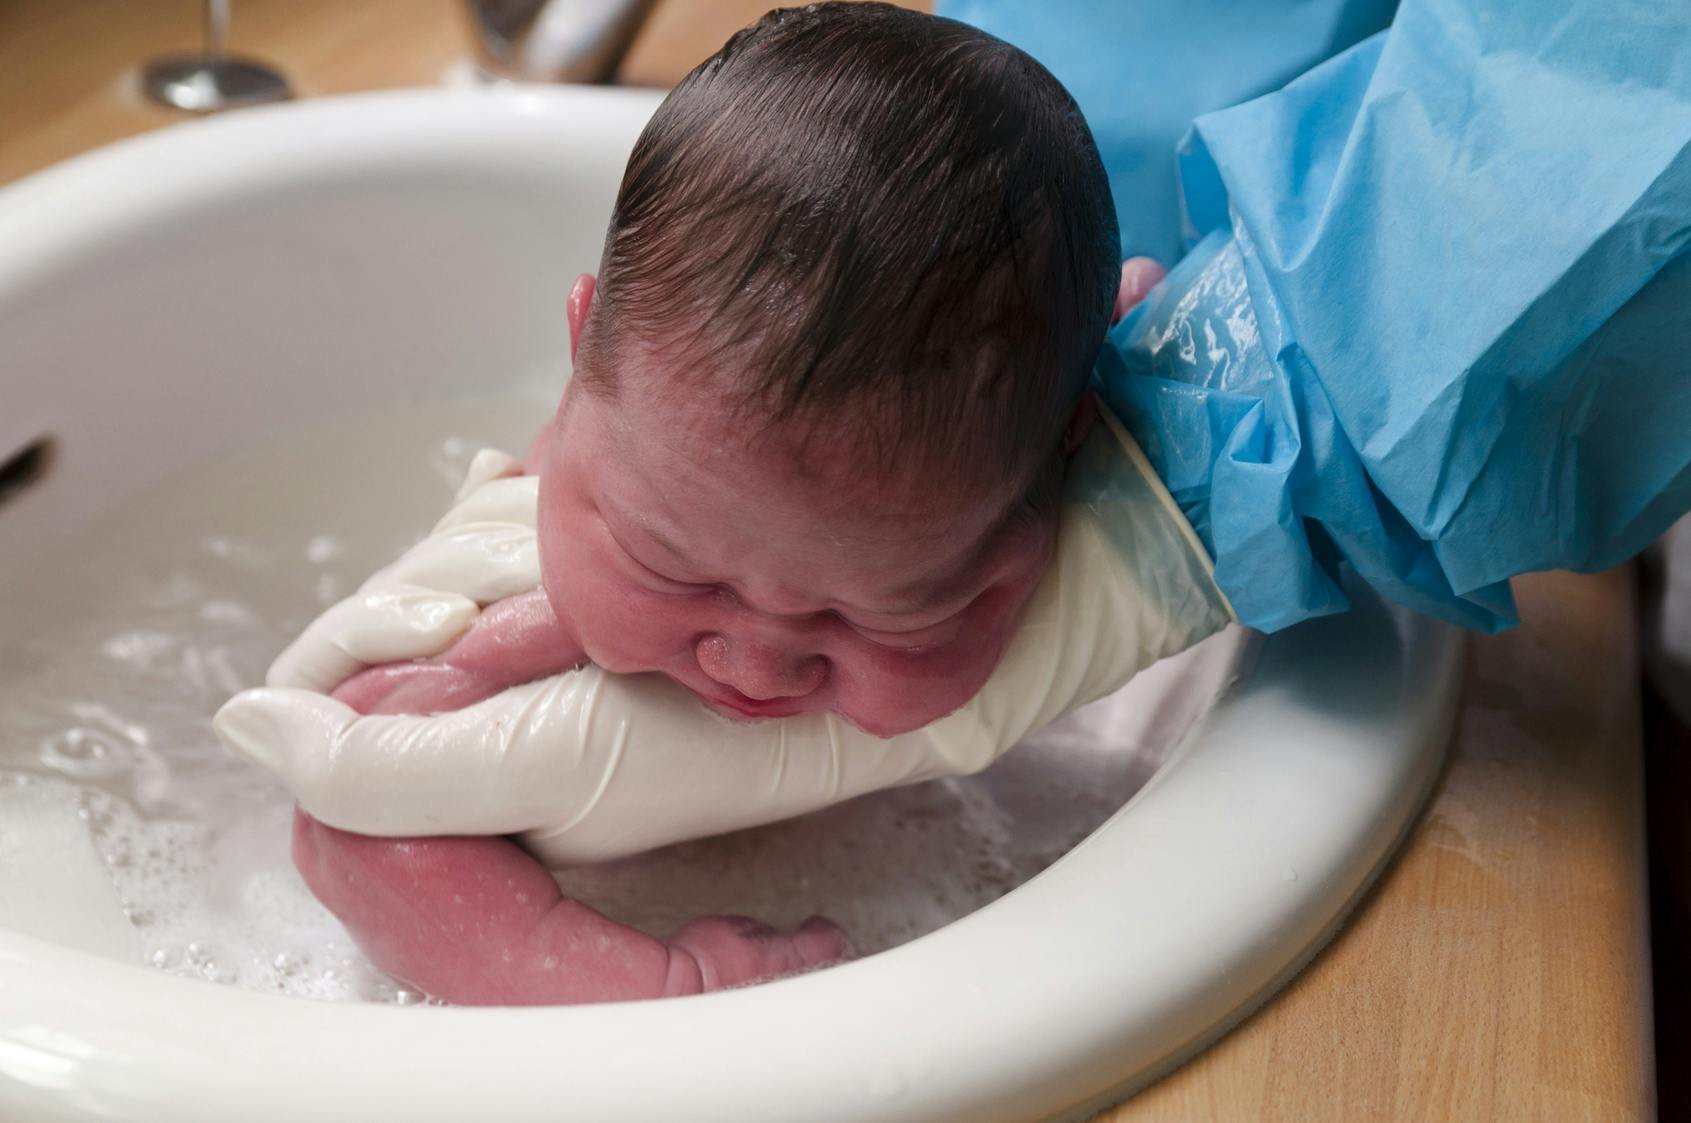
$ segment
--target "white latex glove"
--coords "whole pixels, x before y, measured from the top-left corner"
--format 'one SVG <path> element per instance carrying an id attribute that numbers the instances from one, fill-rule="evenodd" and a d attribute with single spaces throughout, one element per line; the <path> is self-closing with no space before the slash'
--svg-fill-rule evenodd
<path id="1" fill-rule="evenodd" d="M 473 458 L 451 508 L 429 535 L 395 562 L 366 580 L 357 592 L 324 612 L 273 662 L 266 676 L 266 685 L 327 692 L 368 666 L 431 656 L 443 652 L 470 627 L 486 604 L 539 587 L 540 577 L 535 528 L 537 479 L 521 476 L 522 463 L 502 452 L 485 448 Z"/>
<path id="2" fill-rule="evenodd" d="M 1106 412 L 1072 463 L 1054 562 L 1030 600 L 1005 656 L 983 689 L 959 711 L 915 731 L 884 740 L 862 732 L 830 713 L 739 724 L 717 716 L 679 685 L 661 675 L 613 675 L 591 666 L 518 687 L 462 710 L 431 716 L 363 716 L 321 693 L 369 662 L 437 655 L 473 620 L 477 605 L 538 586 L 534 478 L 476 480 L 431 536 L 308 629 L 270 671 L 268 688 L 239 694 L 216 715 L 216 731 L 229 747 L 278 773 L 310 814 L 335 827 L 374 835 L 517 834 L 540 859 L 555 866 L 613 858 L 674 842 L 792 817 L 872 790 L 982 769 L 1032 730 L 1121 686 L 1139 670 L 1208 636 L 1233 618 L 1201 546 L 1137 446 Z"/>

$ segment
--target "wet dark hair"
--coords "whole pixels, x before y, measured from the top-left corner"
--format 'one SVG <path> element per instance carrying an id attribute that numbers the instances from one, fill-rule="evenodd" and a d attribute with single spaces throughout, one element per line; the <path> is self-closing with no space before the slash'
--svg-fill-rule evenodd
<path id="1" fill-rule="evenodd" d="M 982 478 L 1016 474 L 1033 486 L 1042 464 L 1053 459 L 1105 333 L 1119 278 L 1117 226 L 1102 161 L 1077 105 L 1056 79 L 1027 53 L 967 25 L 882 4 L 828 3 L 774 11 L 736 35 L 674 88 L 642 133 L 626 168 L 606 242 L 578 375 L 591 391 L 618 393 L 617 364 L 629 342 L 714 377 L 748 414 L 770 424 L 797 418 L 837 436 L 840 418 L 882 467 L 919 460 Z"/>

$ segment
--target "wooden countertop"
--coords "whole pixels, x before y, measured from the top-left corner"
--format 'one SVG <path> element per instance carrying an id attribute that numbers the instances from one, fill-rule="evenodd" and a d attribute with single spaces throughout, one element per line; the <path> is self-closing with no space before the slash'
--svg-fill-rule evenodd
<path id="1" fill-rule="evenodd" d="M 1597 576 L 1541 575 L 1516 582 L 1524 626 L 1504 635 L 1475 638 L 1451 759 L 1428 810 L 1400 856 L 1329 947 L 1285 990 L 1217 1044 L 1125 1105 L 1097 1116 L 1100 1123 L 1148 1120 L 1647 1119 L 1653 1104 L 1639 707 L 1630 570 Z M 11 0 L 0 5 L 0 183 L 103 143 L 183 118 L 141 101 L 134 79 L 136 63 L 157 52 L 194 49 L 199 33 L 197 5 L 189 0 Z M 456 0 L 239 0 L 234 6 L 231 47 L 281 65 L 302 95 L 433 83 L 470 51 Z M 738 0 L 668 0 L 657 7 L 618 70 L 624 82 L 670 85 L 765 5 Z"/>
<path id="2" fill-rule="evenodd" d="M 1645 1120 L 1654 1114 L 1639 695 L 1631 570 L 1595 575 L 1540 574 L 1514 582 L 1524 624 L 1513 632 L 1474 638 L 1449 762 L 1428 808 L 1400 855 L 1328 948 L 1285 991 L 1205 1053 L 1125 1105 L 1099 1117 L 1099 1123 L 1150 1120 Z"/>
<path id="3" fill-rule="evenodd" d="M 197 52 L 202 42 L 199 0 L 0 0 L 0 185 L 95 146 L 190 118 L 187 114 L 148 102 L 140 92 L 139 65 L 156 55 Z M 450 66 L 471 56 L 468 26 L 457 0 L 233 0 L 228 47 L 235 53 L 254 56 L 282 69 L 299 97 L 396 87 L 435 85 Z"/>

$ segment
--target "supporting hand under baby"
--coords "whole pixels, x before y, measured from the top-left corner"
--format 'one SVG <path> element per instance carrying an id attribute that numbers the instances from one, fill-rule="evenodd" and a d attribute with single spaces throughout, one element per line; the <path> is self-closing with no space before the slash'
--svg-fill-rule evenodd
<path id="1" fill-rule="evenodd" d="M 1155 659 L 1182 650 L 1227 622 L 1229 610 L 1208 575 L 1207 561 L 1129 437 L 1106 415 L 1074 459 L 1055 557 L 987 685 L 959 711 L 919 729 L 886 739 L 866 734 L 829 712 L 743 724 L 711 714 L 691 693 L 660 675 L 613 675 L 591 665 L 518 686 L 464 709 L 432 716 L 359 716 L 354 708 L 318 693 L 373 661 L 430 657 L 452 647 L 486 601 L 534 591 L 540 580 L 533 542 L 534 478 L 494 478 L 473 489 L 425 541 L 316 623 L 276 662 L 267 689 L 240 694 L 218 714 L 217 730 L 229 746 L 280 774 L 310 814 L 342 829 L 377 835 L 518 834 L 535 854 L 554 866 L 608 859 L 674 842 L 792 817 L 871 790 L 982 769 L 1029 732 L 1120 685 Z"/>

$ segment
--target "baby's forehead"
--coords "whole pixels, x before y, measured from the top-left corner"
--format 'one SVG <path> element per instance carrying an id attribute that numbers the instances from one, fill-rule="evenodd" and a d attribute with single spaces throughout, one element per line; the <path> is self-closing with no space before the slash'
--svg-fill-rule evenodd
<path id="1" fill-rule="evenodd" d="M 703 379 L 666 379 L 660 391 L 642 386 L 644 378 L 626 381 L 622 391 L 609 400 L 594 396 L 624 468 L 640 475 L 650 498 L 680 505 L 708 496 L 725 507 L 735 503 L 746 510 L 747 522 L 762 517 L 829 525 L 835 533 L 868 542 L 932 538 L 937 542 L 983 534 L 1020 498 L 1017 483 L 993 465 L 964 463 L 908 439 L 894 445 L 879 433 L 872 417 L 846 406 L 786 415 L 763 410 Z"/>
<path id="2" fill-rule="evenodd" d="M 928 516 L 977 506 L 1002 507 L 1009 476 L 995 465 L 959 458 L 948 445 L 888 424 L 879 407 L 859 402 L 825 403 L 792 413 L 776 411 L 706 387 L 695 390 L 686 408 L 702 433 L 713 433 L 730 455 L 721 458 L 724 470 L 752 472 L 776 480 L 817 508 L 848 506 L 869 515 L 892 517 L 908 515 Z"/>
<path id="3" fill-rule="evenodd" d="M 624 442 L 657 429 L 669 429 L 679 436 L 694 435 L 723 450 L 742 450 L 758 461 L 784 461 L 789 470 L 807 477 L 830 473 L 844 464 L 862 472 L 874 466 L 896 471 L 923 458 L 924 444 L 905 440 L 899 448 L 880 435 L 887 430 L 886 409 L 867 395 L 843 400 L 809 399 L 795 405 L 768 390 L 769 380 L 734 353 L 670 344 L 624 346 L 609 361 L 577 376 Z"/>

